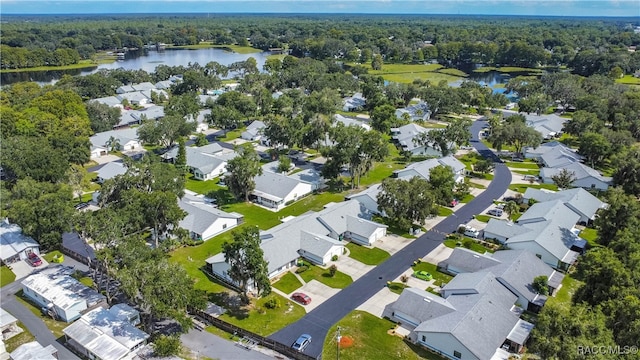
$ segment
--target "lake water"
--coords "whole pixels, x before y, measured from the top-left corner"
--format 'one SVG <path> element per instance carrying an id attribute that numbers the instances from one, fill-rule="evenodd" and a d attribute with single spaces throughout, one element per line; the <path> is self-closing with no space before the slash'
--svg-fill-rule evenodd
<path id="1" fill-rule="evenodd" d="M 129 70 L 136 70 L 141 69 L 150 73 L 155 71 L 156 67 L 161 64 L 169 66 L 186 66 L 190 63 L 198 63 L 204 66 L 209 62 L 214 61 L 224 65 L 229 65 L 235 62 L 247 60 L 250 57 L 255 58 L 260 70 L 271 52 L 265 52 L 246 54 L 241 54 L 227 51 L 217 48 L 208 48 L 193 50 L 179 49 L 160 51 L 149 51 L 145 50 L 131 51 L 127 52 L 124 60 L 120 60 L 107 64 L 103 64 L 90 68 L 54 71 L 23 72 L 17 73 L 2 73 L 0 80 L 3 86 L 4 85 L 22 81 L 33 81 L 43 84 L 49 84 L 54 83 L 61 77 L 66 74 L 74 76 L 91 74 L 101 69 L 114 69 L 121 68 Z"/>

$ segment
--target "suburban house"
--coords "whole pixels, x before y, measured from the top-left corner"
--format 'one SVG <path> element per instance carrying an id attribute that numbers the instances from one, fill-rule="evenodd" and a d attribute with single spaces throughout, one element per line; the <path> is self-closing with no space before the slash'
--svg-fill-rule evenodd
<path id="1" fill-rule="evenodd" d="M 200 180 L 210 180 L 219 176 L 223 175 L 226 171 L 227 162 L 238 155 L 235 151 L 223 149 L 217 142 L 200 147 L 185 147 L 186 159 L 186 164 L 190 172 L 194 174 L 194 178 Z M 176 146 L 161 156 L 164 160 L 174 162 L 178 153 L 178 147 Z"/>
<path id="2" fill-rule="evenodd" d="M 406 119 L 410 121 L 425 121 L 430 119 L 431 112 L 427 103 L 422 101 L 416 104 L 410 105 L 404 108 L 398 109 L 395 112 L 396 117 L 402 120 Z"/>
<path id="3" fill-rule="evenodd" d="M 261 244 L 265 259 L 268 263 L 269 278 L 272 279 L 294 267 L 298 259 L 302 257 L 317 265 L 327 265 L 333 256 L 342 256 L 344 249 L 344 244 L 341 240 L 348 240 L 365 245 L 369 245 L 386 235 L 386 225 L 379 224 L 369 220 L 370 214 L 356 201 L 347 201 L 340 203 L 331 203 L 326 205 L 324 209 L 318 212 L 311 211 L 291 219 L 287 219 L 282 223 L 266 231 L 260 232 Z M 220 253 L 206 260 L 213 274 L 227 282 L 233 284 L 227 273 L 229 266 L 225 261 L 224 254 Z"/>
<path id="4" fill-rule="evenodd" d="M 218 209 L 210 204 L 205 203 L 204 197 L 200 197 L 189 194 L 185 194 L 178 202 L 179 207 L 188 214 L 179 222 L 179 226 L 184 229 L 189 231 L 190 237 L 195 240 L 208 240 L 214 236 L 230 229 L 238 225 L 243 222 L 243 215 L 236 213 L 228 213 Z"/>
<path id="5" fill-rule="evenodd" d="M 560 286 L 564 278 L 564 274 L 553 269 L 530 252 L 522 250 L 508 250 L 498 251 L 493 254 L 489 253 L 481 254 L 465 248 L 459 247 L 454 249 L 449 258 L 437 264 L 440 269 L 453 275 L 463 273 L 490 272 L 495 275 L 497 280 L 518 297 L 519 306 L 529 311 L 538 312 L 546 302 L 547 296 L 536 292 L 532 285 L 534 278 L 538 276 L 547 276 L 549 295 L 553 295 Z"/>
<path id="6" fill-rule="evenodd" d="M 544 189 L 527 188 L 523 196 L 523 201 L 527 202 L 531 199 L 540 202 L 559 200 L 563 201 L 565 205 L 580 216 L 578 224 L 588 224 L 595 220 L 598 210 L 607 208 L 608 204 L 603 202 L 584 189 L 578 188 L 569 189 L 556 192 L 550 190 Z"/>
<path id="7" fill-rule="evenodd" d="M 115 96 L 108 96 L 110 97 L 106 97 L 94 99 L 88 101 L 95 102 L 106 105 L 110 107 L 116 107 L 122 110 L 124 108 L 120 99 Z"/>
<path id="8" fill-rule="evenodd" d="M 38 341 L 32 341 L 21 345 L 11 352 L 9 356 L 10 360 L 58 360 L 58 350 L 51 344 L 45 347 L 41 345 Z"/>
<path id="9" fill-rule="evenodd" d="M 84 285 L 70 275 L 74 272 L 73 268 L 61 266 L 49 267 L 39 273 L 29 276 L 22 281 L 22 287 L 24 295 L 41 307 L 60 320 L 67 322 L 71 322 L 75 320 L 88 310 L 106 304 L 106 297 L 95 290 Z"/>
<path id="10" fill-rule="evenodd" d="M 448 166 L 452 171 L 456 182 L 463 182 L 466 169 L 465 165 L 453 156 L 449 155 L 450 156 L 443 157 L 436 159 L 430 159 L 407 165 L 404 169 L 394 170 L 392 177 L 407 180 L 417 176 L 425 180 L 429 180 L 430 171 L 434 168 L 440 166 Z"/>
<path id="11" fill-rule="evenodd" d="M 255 188 L 251 194 L 251 200 L 256 203 L 266 207 L 274 211 L 278 211 L 295 201 L 314 192 L 314 185 L 310 182 L 304 181 L 299 178 L 295 177 L 268 171 L 263 171 L 262 175 L 255 176 Z"/>
<path id="12" fill-rule="evenodd" d="M 534 203 L 515 223 L 491 218 L 484 230 L 484 239 L 494 239 L 507 245 L 510 249 L 530 251 L 552 268 L 565 271 L 577 260 L 578 252 L 571 250 L 575 242 L 580 239 L 575 235 L 574 227 L 582 216 L 573 211 L 561 200 Z"/>
<path id="13" fill-rule="evenodd" d="M 568 119 L 559 116 L 555 114 L 543 115 L 538 115 L 528 114 L 525 115 L 526 121 L 526 125 L 533 128 L 541 134 L 544 139 L 551 139 L 562 135 L 562 131 L 565 123 Z"/>
<path id="14" fill-rule="evenodd" d="M 251 123 L 245 130 L 241 135 L 241 138 L 248 141 L 257 141 L 261 140 L 263 132 L 267 125 L 263 121 L 256 120 Z"/>
<path id="15" fill-rule="evenodd" d="M 356 93 L 352 96 L 343 98 L 343 109 L 341 110 L 348 112 L 354 111 L 358 111 L 363 109 L 365 104 L 366 104 L 366 100 L 363 96 L 362 93 Z"/>
<path id="16" fill-rule="evenodd" d="M 344 116 L 337 113 L 334 117 L 335 121 L 334 125 L 338 124 L 336 123 L 341 123 L 345 126 L 354 126 L 361 127 L 367 131 L 371 130 L 371 126 L 364 122 L 364 121 L 351 117 Z"/>
<path id="17" fill-rule="evenodd" d="M 466 273 L 458 275 L 441 289 L 442 298 L 421 289 L 411 288 L 405 289 L 397 300 L 386 307 L 382 315 L 411 329 L 409 339 L 415 343 L 425 347 L 449 359 L 471 359 L 484 360 L 491 359 L 496 355 L 508 355 L 505 350 L 512 352 L 521 352 L 534 325 L 519 319 L 519 308 L 514 306 L 518 297 L 512 293 L 490 272 Z"/>
<path id="18" fill-rule="evenodd" d="M 109 360 L 132 359 L 136 357 L 135 352 L 147 343 L 149 335 L 135 327 L 131 320 L 131 313 L 136 311 L 127 306 L 127 311 L 122 311 L 122 307 L 108 309 L 102 308 L 95 309 L 85 314 L 78 320 L 63 330 L 67 344 L 87 358 L 99 360 Z M 133 317 L 139 319 L 139 315 Z"/>
<path id="19" fill-rule="evenodd" d="M 127 102 L 132 105 L 143 106 L 151 103 L 150 98 L 146 96 L 141 92 L 128 92 L 120 94 L 115 96 L 122 102 Z"/>
<path id="20" fill-rule="evenodd" d="M 137 129 L 133 128 L 127 128 L 125 129 L 113 130 L 97 133 L 90 137 L 91 147 L 91 158 L 94 159 L 106 155 L 112 150 L 125 152 L 142 150 L 142 146 L 137 134 Z"/>
<path id="21" fill-rule="evenodd" d="M 103 184 L 107 180 L 114 178 L 117 176 L 125 174 L 127 172 L 127 168 L 125 164 L 121 162 L 117 162 L 109 162 L 100 167 L 96 172 L 97 176 L 96 180 L 99 184 Z"/>
<path id="22" fill-rule="evenodd" d="M 201 109 L 195 119 L 191 116 L 187 116 L 187 121 L 193 122 L 194 120 L 196 123 L 196 132 L 202 132 L 206 131 L 209 127 L 208 121 L 207 120 L 207 116 L 211 114 L 211 109 Z"/>
<path id="23" fill-rule="evenodd" d="M 33 252 L 34 253 L 39 254 L 39 244 L 32 238 L 23 234 L 21 227 L 16 224 L 10 224 L 8 219 L 6 218 L 0 222 L 0 253 L 2 264 L 10 264 L 17 261 L 26 260 L 29 254 Z"/>
<path id="24" fill-rule="evenodd" d="M 346 196 L 346 200 L 353 200 L 358 202 L 369 212 L 373 214 L 383 214 L 378 207 L 377 198 L 380 191 L 380 184 L 375 184 L 360 192 Z"/>
<path id="25" fill-rule="evenodd" d="M 412 153 L 412 155 L 442 156 L 442 153 L 431 146 L 427 145 L 426 146 L 415 143 L 419 135 L 434 130 L 432 129 L 428 129 L 412 123 L 412 124 L 405 125 L 398 128 L 392 128 L 391 130 L 392 138 L 398 147 L 403 151 L 408 151 Z"/>
<path id="26" fill-rule="evenodd" d="M 0 308 L 0 331 L 2 332 L 2 336 L 1 340 L 6 340 L 24 331 L 17 324 L 18 320 L 4 309 Z"/>
<path id="27" fill-rule="evenodd" d="M 528 159 L 533 159 L 548 167 L 554 167 L 553 163 L 556 158 L 566 157 L 572 159 L 577 159 L 574 161 L 581 161 L 582 157 L 569 147 L 558 141 L 552 141 L 540 144 L 537 148 L 527 147 L 523 148 L 524 157 Z M 548 163 L 543 161 L 543 156 L 548 153 L 551 154 L 546 157 L 549 161 Z"/>
<path id="28" fill-rule="evenodd" d="M 559 174 L 565 169 L 571 173 L 575 179 L 572 184 L 572 186 L 590 189 L 607 190 L 612 182 L 612 178 L 603 176 L 601 173 L 594 169 L 579 162 L 575 162 L 561 167 L 550 168 L 552 167 L 545 167 L 540 170 L 540 177 L 543 183 L 553 183 L 553 177 Z"/>

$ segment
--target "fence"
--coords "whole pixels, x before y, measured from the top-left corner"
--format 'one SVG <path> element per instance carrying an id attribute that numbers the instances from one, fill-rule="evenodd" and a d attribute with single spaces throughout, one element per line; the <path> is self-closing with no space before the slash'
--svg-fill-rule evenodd
<path id="1" fill-rule="evenodd" d="M 294 350 L 290 346 L 268 338 L 264 337 L 228 323 L 199 310 L 197 310 L 193 313 L 219 329 L 244 338 L 251 342 L 273 350 L 286 356 L 298 360 L 318 360 L 319 357 L 317 358 L 311 356 Z"/>

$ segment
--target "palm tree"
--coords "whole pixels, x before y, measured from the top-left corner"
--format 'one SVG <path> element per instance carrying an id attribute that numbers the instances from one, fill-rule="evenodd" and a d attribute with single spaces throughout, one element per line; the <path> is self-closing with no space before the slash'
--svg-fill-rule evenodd
<path id="1" fill-rule="evenodd" d="M 111 136 L 107 142 L 106 144 L 110 152 L 111 151 L 119 151 L 121 147 L 120 140 L 121 139 L 116 138 L 113 136 Z"/>
<path id="2" fill-rule="evenodd" d="M 508 215 L 509 219 L 513 220 L 513 217 L 519 213 L 520 208 L 518 204 L 514 201 L 509 201 L 505 204 L 504 209 L 504 210 Z"/>

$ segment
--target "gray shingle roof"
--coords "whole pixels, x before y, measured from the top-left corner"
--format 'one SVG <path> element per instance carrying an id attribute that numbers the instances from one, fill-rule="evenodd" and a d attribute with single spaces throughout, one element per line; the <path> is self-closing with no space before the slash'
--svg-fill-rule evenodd
<path id="1" fill-rule="evenodd" d="M 142 82 L 144 83 L 134 84 L 133 83 L 132 88 L 136 91 L 143 91 L 156 90 L 156 89 L 155 85 L 149 82 Z"/>
<path id="2" fill-rule="evenodd" d="M 298 184 L 303 183 L 300 180 L 286 176 L 287 175 L 273 173 L 268 171 L 263 171 L 263 174 L 255 177 L 255 187 L 254 194 L 276 199 L 283 199 L 293 191 Z"/>
<path id="3" fill-rule="evenodd" d="M 490 268 L 499 264 L 501 262 L 488 254 L 480 254 L 474 251 L 460 247 L 456 247 L 447 259 L 437 265 L 442 267 L 447 266 L 451 266 L 465 272 L 476 272 Z"/>
<path id="4" fill-rule="evenodd" d="M 304 230 L 302 230 L 300 234 L 300 249 L 317 256 L 321 258 L 334 246 L 344 246 L 341 242 L 324 235 L 312 233 Z"/>
<path id="5" fill-rule="evenodd" d="M 568 119 L 560 117 L 560 116 L 553 114 L 539 116 L 529 114 L 531 115 L 525 115 L 527 124 L 527 126 L 532 127 L 537 131 L 541 133 L 543 137 L 546 137 L 560 133 L 561 133 L 564 127 L 564 124 Z"/>
<path id="6" fill-rule="evenodd" d="M 456 309 L 452 304 L 442 297 L 432 294 L 424 290 L 416 288 L 407 288 L 402 291 L 400 296 L 392 306 L 392 309 L 396 311 L 400 311 L 422 322 L 428 321 L 456 311 Z"/>
<path id="7" fill-rule="evenodd" d="M 400 127 L 391 129 L 393 134 L 392 137 L 395 140 L 406 150 L 410 151 L 419 147 L 413 140 L 415 138 L 421 133 L 425 133 L 430 131 L 433 129 L 428 129 L 418 125 L 412 123 Z"/>
<path id="8" fill-rule="evenodd" d="M 542 155 L 557 148 L 564 150 L 566 152 L 573 152 L 573 150 L 562 143 L 558 141 L 551 141 L 542 144 L 535 148 L 529 147 L 525 147 L 524 151 L 526 155 L 529 155 L 534 158 L 538 158 Z"/>
<path id="9" fill-rule="evenodd" d="M 228 213 L 203 203 L 193 201 L 186 196 L 178 201 L 179 207 L 188 214 L 179 222 L 179 226 L 185 229 L 202 235 L 214 222 L 220 218 L 240 219 L 243 216 L 235 213 Z"/>
<path id="10" fill-rule="evenodd" d="M 95 102 L 107 105 L 107 106 L 114 107 L 121 104 L 122 103 L 120 99 L 119 99 L 115 96 L 108 96 L 110 97 L 106 97 L 89 100 L 92 102 Z"/>
<path id="11" fill-rule="evenodd" d="M 524 194 L 524 199 L 534 199 L 540 202 L 559 200 L 563 201 L 569 208 L 577 213 L 590 219 L 594 219 L 596 214 L 599 209 L 606 207 L 607 204 L 601 201 L 587 191 L 581 188 L 577 188 L 569 189 L 557 192 L 541 189 L 527 188 Z"/>
<path id="12" fill-rule="evenodd" d="M 116 177 L 116 176 L 125 174 L 127 170 L 126 166 L 122 163 L 118 162 L 109 162 L 96 171 L 98 177 L 104 180 L 108 180 Z"/>
<path id="13" fill-rule="evenodd" d="M 574 151 L 563 149 L 565 148 L 557 147 L 541 155 L 540 158 L 545 166 L 553 168 L 558 167 L 563 167 L 582 160 L 582 156 L 578 155 Z"/>
<path id="14" fill-rule="evenodd" d="M 508 239 L 514 236 L 527 233 L 532 230 L 521 225 L 509 221 L 491 218 L 488 223 L 484 230 L 485 235 L 489 233 L 498 235 L 504 237 Z"/>
<path id="15" fill-rule="evenodd" d="M 533 324 L 523 320 L 519 320 L 507 337 L 510 340 L 518 344 L 523 345 L 528 338 L 534 326 Z"/>
<path id="16" fill-rule="evenodd" d="M 452 156 L 448 156 L 436 159 L 429 159 L 406 166 L 405 169 L 395 170 L 394 173 L 396 177 L 409 179 L 415 176 L 418 176 L 426 180 L 429 180 L 430 171 L 437 166 L 450 166 L 454 174 L 462 171 L 465 169 L 465 165 Z"/>
<path id="17" fill-rule="evenodd" d="M 132 140 L 138 141 L 137 128 L 127 128 L 123 129 L 113 130 L 97 133 L 91 136 L 90 139 L 91 144 L 95 147 L 106 147 L 108 142 L 112 138 L 119 140 L 120 145 L 124 145 L 128 142 Z"/>
<path id="18" fill-rule="evenodd" d="M 573 173 L 576 180 L 580 180 L 591 177 L 595 178 L 603 182 L 608 183 L 612 181 L 612 178 L 603 176 L 596 170 L 579 162 L 575 162 L 568 165 L 562 167 L 554 168 L 550 168 L 546 167 L 541 169 L 540 175 L 544 178 L 549 178 L 560 173 L 564 168 L 568 171 Z"/>

